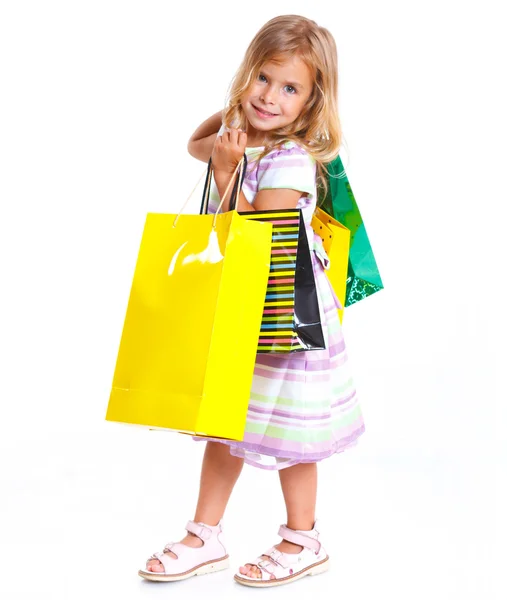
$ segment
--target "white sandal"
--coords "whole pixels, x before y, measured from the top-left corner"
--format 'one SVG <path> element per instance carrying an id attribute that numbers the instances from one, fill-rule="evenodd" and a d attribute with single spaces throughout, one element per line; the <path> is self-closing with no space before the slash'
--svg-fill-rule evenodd
<path id="1" fill-rule="evenodd" d="M 138 574 L 147 580 L 163 582 L 184 580 L 195 575 L 202 575 L 222 570 L 229 567 L 229 557 L 224 546 L 222 536 L 222 521 L 215 526 L 189 521 L 186 526 L 186 530 L 200 538 L 204 544 L 198 548 L 193 548 L 180 543 L 170 543 L 165 546 L 163 551 L 154 553 L 147 561 L 158 559 L 164 567 L 164 572 L 157 572 L 149 571 L 145 568 L 139 570 Z M 169 557 L 168 552 L 173 552 L 177 557 L 176 559 Z"/>
<path id="2" fill-rule="evenodd" d="M 274 547 L 270 548 L 263 556 L 258 557 L 254 562 L 245 563 L 258 567 L 261 572 L 261 578 L 255 578 L 244 575 L 239 572 L 235 574 L 234 579 L 240 584 L 252 587 L 262 587 L 277 586 L 292 582 L 307 575 L 316 575 L 327 571 L 329 567 L 329 558 L 318 539 L 319 533 L 316 528 L 317 522 L 311 531 L 293 530 L 284 525 L 280 526 L 278 533 L 283 539 L 303 547 L 302 551 L 297 554 L 282 553 Z"/>

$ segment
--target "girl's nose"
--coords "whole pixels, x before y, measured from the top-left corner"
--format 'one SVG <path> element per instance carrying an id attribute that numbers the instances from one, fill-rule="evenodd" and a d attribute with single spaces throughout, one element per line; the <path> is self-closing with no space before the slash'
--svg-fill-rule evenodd
<path id="1" fill-rule="evenodd" d="M 275 92 L 269 89 L 264 91 L 264 92 L 261 96 L 261 100 L 266 103 L 273 103 L 273 100 L 275 96 Z"/>

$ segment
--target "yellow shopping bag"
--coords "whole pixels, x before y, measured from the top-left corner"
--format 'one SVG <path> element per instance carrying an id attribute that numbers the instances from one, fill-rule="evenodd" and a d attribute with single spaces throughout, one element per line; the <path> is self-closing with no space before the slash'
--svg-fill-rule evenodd
<path id="1" fill-rule="evenodd" d="M 330 260 L 330 267 L 327 271 L 327 275 L 335 293 L 344 308 L 345 302 L 350 240 L 350 230 L 333 218 L 320 208 L 316 208 L 312 221 L 312 227 L 315 233 L 321 237 L 324 248 Z M 344 309 L 338 309 L 340 324 L 343 320 L 343 315 Z"/>
<path id="2" fill-rule="evenodd" d="M 133 280 L 106 417 L 110 421 L 129 423 L 199 435 L 239 440 L 243 438 L 269 271 L 272 224 L 242 218 L 236 211 L 213 215 L 177 215 L 149 213 L 146 220 Z"/>

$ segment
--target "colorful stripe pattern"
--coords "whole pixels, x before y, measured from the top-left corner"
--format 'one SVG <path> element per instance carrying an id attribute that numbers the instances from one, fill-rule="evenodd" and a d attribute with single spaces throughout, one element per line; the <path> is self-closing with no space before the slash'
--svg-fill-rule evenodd
<path id="1" fill-rule="evenodd" d="M 280 211 L 260 211 L 244 214 L 245 218 L 271 222 L 273 226 L 271 263 L 258 347 L 258 353 L 284 353 L 305 350 L 295 330 L 294 310 L 295 296 L 295 276 L 297 259 L 300 222 L 300 210 L 295 209 Z"/>
<path id="2" fill-rule="evenodd" d="M 232 454 L 244 458 L 246 463 L 262 469 L 279 470 L 299 463 L 316 462 L 356 446 L 358 438 L 365 432 L 363 416 L 351 371 L 337 310 L 342 307 L 331 287 L 321 263 L 314 253 L 314 265 L 318 292 L 322 302 L 323 323 L 326 339 L 326 349 L 322 350 L 289 354 L 259 354 L 256 362 L 246 423 L 244 438 L 242 442 L 205 438 L 193 438 L 197 440 L 209 439 L 229 445 Z"/>

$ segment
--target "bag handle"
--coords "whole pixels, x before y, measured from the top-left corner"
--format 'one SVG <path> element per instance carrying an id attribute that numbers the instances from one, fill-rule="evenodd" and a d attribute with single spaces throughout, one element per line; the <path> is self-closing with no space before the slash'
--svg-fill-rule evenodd
<path id="1" fill-rule="evenodd" d="M 236 210 L 239 199 L 239 195 L 245 178 L 247 165 L 248 164 L 246 152 L 244 153 L 242 161 L 244 165 L 241 175 L 241 183 L 239 183 L 239 176 L 237 177 L 231 196 L 231 201 L 229 205 L 229 210 Z M 210 158 L 208 165 L 206 178 L 201 205 L 200 214 L 207 214 L 209 206 L 210 193 L 211 185 L 212 163 Z M 231 207 L 233 197 L 235 199 L 233 207 Z M 222 205 L 223 198 L 220 206 L 217 210 L 218 213 Z M 225 197 L 227 196 L 228 188 L 224 196 Z"/>
<path id="2" fill-rule="evenodd" d="M 236 209 L 242 184 L 246 173 L 246 154 L 244 154 L 243 158 L 240 160 L 233 173 L 225 191 L 213 220 L 213 229 L 216 225 L 216 219 L 221 209 L 235 178 L 236 180 L 231 199 L 235 196 L 234 209 Z M 206 173 L 206 179 L 201 207 L 201 214 L 206 214 L 202 212 L 205 201 L 206 203 L 206 213 L 208 208 L 211 183 L 212 162 L 210 157 L 207 169 L 203 172 L 194 188 L 176 216 L 172 227 L 176 227 L 177 222 L 182 213 L 204 176 Z M 241 185 L 238 185 L 239 173 L 243 164 L 244 166 L 241 177 Z"/>

